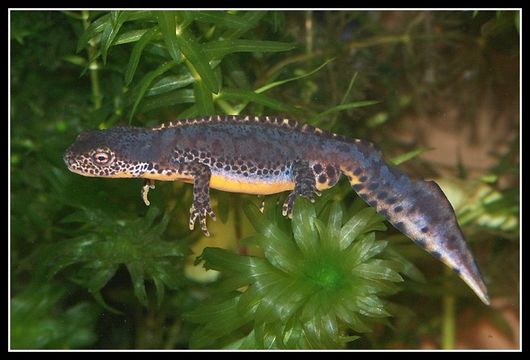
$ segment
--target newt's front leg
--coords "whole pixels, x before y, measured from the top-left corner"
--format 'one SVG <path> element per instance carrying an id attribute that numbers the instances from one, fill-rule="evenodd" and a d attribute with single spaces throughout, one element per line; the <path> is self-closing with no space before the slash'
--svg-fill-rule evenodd
<path id="1" fill-rule="evenodd" d="M 206 218 L 208 214 L 215 222 L 216 216 L 211 207 L 209 190 L 210 188 L 210 184 L 211 172 L 209 167 L 200 163 L 182 163 L 183 170 L 188 172 L 194 178 L 193 187 L 193 203 L 190 209 L 190 213 L 189 226 L 190 230 L 194 229 L 196 219 L 198 218 L 202 230 L 206 236 L 210 236 L 206 223 Z"/>
<path id="2" fill-rule="evenodd" d="M 193 179 L 193 202 L 190 210 L 189 227 L 192 231 L 195 225 L 195 221 L 198 219 L 202 230 L 206 236 L 210 236 L 206 223 L 207 214 L 215 221 L 216 217 L 210 205 L 210 192 L 209 194 L 211 173 L 209 166 L 196 162 L 185 163 L 175 162 L 170 165 L 166 164 L 160 167 L 161 171 L 167 172 L 167 181 L 174 180 L 180 180 L 185 179 L 188 181 Z M 147 196 L 150 189 L 154 189 L 155 180 L 147 178 L 142 188 L 141 193 L 144 202 L 148 207 L 150 204 Z"/>

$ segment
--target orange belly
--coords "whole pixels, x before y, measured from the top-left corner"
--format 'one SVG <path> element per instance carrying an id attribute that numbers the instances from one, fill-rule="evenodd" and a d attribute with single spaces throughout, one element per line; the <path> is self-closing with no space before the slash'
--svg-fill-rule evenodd
<path id="1" fill-rule="evenodd" d="M 294 189 L 294 182 L 284 180 L 282 181 L 262 181 L 238 179 L 229 178 L 217 175 L 212 175 L 210 182 L 210 187 L 216 189 L 229 192 L 244 193 L 248 194 L 263 195 L 273 194 Z"/>

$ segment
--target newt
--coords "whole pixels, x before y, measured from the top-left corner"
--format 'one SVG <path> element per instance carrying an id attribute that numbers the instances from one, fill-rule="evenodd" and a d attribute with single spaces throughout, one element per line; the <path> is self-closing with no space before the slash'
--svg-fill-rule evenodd
<path id="1" fill-rule="evenodd" d="M 282 207 L 282 215 L 291 217 L 295 199 L 301 196 L 313 201 L 320 192 L 335 185 L 343 174 L 347 178 L 355 192 L 398 230 L 410 238 L 418 245 L 451 268 L 478 296 L 485 304 L 489 305 L 489 296 L 478 267 L 460 229 L 452 206 L 438 185 L 434 181 L 413 180 L 399 169 L 386 163 L 380 150 L 373 143 L 359 139 L 352 139 L 305 124 L 300 124 L 294 120 L 270 116 L 259 117 L 247 116 L 211 116 L 169 122 L 153 128 L 120 127 L 82 132 L 64 154 L 64 161 L 70 171 L 85 176 L 111 178 L 142 178 L 146 180 L 141 192 L 145 204 L 149 205 L 147 194 L 157 181 L 181 181 L 193 184 L 193 202 L 190 210 L 189 227 L 192 231 L 197 220 L 205 235 L 209 236 L 206 221 L 208 215 L 215 221 L 215 215 L 210 204 L 210 188 L 231 192 L 264 195 L 290 191 Z"/>

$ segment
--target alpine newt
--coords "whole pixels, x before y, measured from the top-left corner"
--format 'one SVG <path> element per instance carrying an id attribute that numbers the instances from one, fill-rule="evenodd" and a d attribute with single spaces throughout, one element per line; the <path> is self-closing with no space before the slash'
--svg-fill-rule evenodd
<path id="1" fill-rule="evenodd" d="M 295 120 L 276 117 L 211 116 L 170 122 L 154 128 L 122 127 L 82 132 L 63 157 L 70 171 L 86 176 L 114 178 L 144 178 L 146 182 L 142 189 L 143 201 L 149 206 L 147 195 L 156 180 L 193 182 L 193 201 L 190 211 L 189 226 L 192 231 L 197 219 L 204 234 L 209 236 L 206 224 L 207 215 L 216 220 L 210 204 L 210 188 L 231 192 L 264 195 L 290 191 L 283 205 L 283 216 L 291 216 L 295 199 L 300 196 L 313 200 L 320 191 L 334 186 L 342 175 L 346 176 L 357 194 L 395 227 L 424 249 L 455 271 L 470 287 L 485 304 L 489 304 L 489 297 L 477 265 L 465 241 L 451 204 L 435 182 L 411 179 L 399 169 L 387 164 L 378 148 L 366 140 L 352 139 L 307 125 L 300 125 Z"/>

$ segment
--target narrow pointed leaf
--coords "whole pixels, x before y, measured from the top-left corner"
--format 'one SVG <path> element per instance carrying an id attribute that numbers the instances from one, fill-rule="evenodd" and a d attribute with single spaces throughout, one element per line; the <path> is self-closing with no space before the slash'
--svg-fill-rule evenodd
<path id="1" fill-rule="evenodd" d="M 125 73 L 125 85 L 129 85 L 133 78 L 137 68 L 142 52 L 145 47 L 152 39 L 158 30 L 156 26 L 147 31 L 142 35 L 140 39 L 133 48 Z"/>
<path id="2" fill-rule="evenodd" d="M 239 27 L 234 29 L 230 29 L 223 33 L 222 38 L 229 39 L 227 38 L 233 39 L 238 38 L 248 31 L 256 26 L 257 24 L 267 13 L 266 11 L 249 11 L 242 16 L 242 20 L 245 25 Z"/>
<path id="3" fill-rule="evenodd" d="M 333 61 L 336 58 L 333 58 L 328 60 L 313 70 L 305 74 L 293 77 L 286 79 L 273 82 L 265 85 L 255 90 L 256 93 L 262 93 L 267 91 L 271 89 L 272 88 L 282 85 L 289 82 L 302 79 L 310 76 L 318 72 L 319 71 L 329 63 Z"/>
<path id="4" fill-rule="evenodd" d="M 366 208 L 360 211 L 345 224 L 341 230 L 340 235 L 340 245 L 341 249 L 345 249 L 359 236 L 369 231 L 378 230 L 385 230 L 386 228 L 384 224 L 383 224 L 373 208 Z"/>
<path id="5" fill-rule="evenodd" d="M 136 261 L 127 264 L 127 268 L 131 277 L 131 280 L 133 284 L 134 293 L 135 295 L 142 305 L 147 306 L 147 296 L 145 286 L 144 269 L 140 261 Z"/>
<path id="6" fill-rule="evenodd" d="M 432 148 L 419 148 L 392 158 L 388 161 L 393 165 L 397 165 L 396 166 L 400 164 L 410 160 L 418 156 L 427 151 L 432 150 Z"/>
<path id="7" fill-rule="evenodd" d="M 86 47 L 90 39 L 91 39 L 99 33 L 101 33 L 105 28 L 107 23 L 111 21 L 110 13 L 100 17 L 91 23 L 85 31 L 80 37 L 78 41 L 76 52 L 80 51 L 85 47 Z"/>
<path id="8" fill-rule="evenodd" d="M 216 26 L 220 26 L 228 28 L 237 29 L 248 26 L 247 21 L 241 16 L 231 14 L 221 11 L 190 11 L 186 14 L 196 21 L 211 23 Z"/>
<path id="9" fill-rule="evenodd" d="M 253 91 L 249 90 L 239 89 L 231 89 L 223 88 L 218 98 L 220 99 L 239 100 L 261 104 L 271 109 L 277 110 L 284 113 L 293 113 L 298 114 L 302 111 L 290 105 L 285 104 L 277 100 L 271 98 L 262 94 L 258 94 Z"/>
<path id="10" fill-rule="evenodd" d="M 366 100 L 368 101 L 359 101 L 342 104 L 333 107 L 321 113 L 320 113 L 313 117 L 313 120 L 318 120 L 323 118 L 332 113 L 356 108 L 370 106 L 378 103 L 381 101 Z"/>
<path id="11" fill-rule="evenodd" d="M 111 21 L 107 22 L 102 34 L 101 39 L 101 50 L 103 62 L 105 65 L 107 58 L 107 53 L 109 49 L 112 45 L 120 29 L 123 24 L 128 18 L 128 13 L 125 11 L 114 11 L 110 13 L 111 17 Z"/>
<path id="12" fill-rule="evenodd" d="M 176 35 L 176 41 L 182 53 L 187 60 L 187 64 L 191 66 L 203 82 L 205 87 L 211 92 L 217 94 L 219 93 L 220 87 L 214 72 L 210 66 L 208 57 L 204 52 L 199 44 L 195 40 L 187 30 L 181 29 L 179 34 Z"/>
<path id="13" fill-rule="evenodd" d="M 178 64 L 173 60 L 165 63 L 160 66 L 156 69 L 146 74 L 140 82 L 135 97 L 134 104 L 129 117 L 129 122 L 130 122 L 135 113 L 137 107 L 154 79 L 163 74 L 167 71 Z"/>
<path id="14" fill-rule="evenodd" d="M 211 115 L 215 114 L 214 104 L 213 103 L 212 94 L 206 86 L 202 80 L 199 80 L 194 83 L 194 88 L 195 104 L 198 112 L 202 115 Z"/>
<path id="15" fill-rule="evenodd" d="M 219 40 L 206 43 L 203 48 L 206 55 L 211 59 L 219 59 L 228 54 L 239 52 L 276 52 L 287 51 L 295 48 L 295 44 L 273 41 L 249 40 L 234 39 L 232 40 Z"/>
<path id="16" fill-rule="evenodd" d="M 195 96 L 193 90 L 189 89 L 183 89 L 175 91 L 156 96 L 146 97 L 142 102 L 138 109 L 138 113 L 144 113 L 155 109 L 166 108 L 177 104 L 190 103 L 195 103 Z"/>
<path id="17" fill-rule="evenodd" d="M 181 61 L 181 53 L 177 39 L 176 34 L 176 30 L 175 11 L 157 11 L 155 12 L 159 27 L 161 32 L 168 52 L 173 60 L 178 62 Z"/>
<path id="18" fill-rule="evenodd" d="M 118 34 L 114 42 L 114 45 L 119 45 L 136 42 L 140 40 L 143 35 L 151 29 L 140 29 L 138 30 L 133 30 Z"/>
<path id="19" fill-rule="evenodd" d="M 298 199 L 295 203 L 293 211 L 293 215 L 292 226 L 294 238 L 298 246 L 304 255 L 305 256 L 315 254 L 318 244 L 318 239 L 316 227 L 314 222 L 316 218 L 314 207 L 308 205 L 307 202 L 302 199 Z"/>
<path id="20" fill-rule="evenodd" d="M 185 73 L 186 74 L 174 75 L 168 75 L 157 80 L 153 84 L 149 89 L 146 96 L 151 96 L 163 94 L 186 86 L 194 82 L 195 80 L 191 74 Z"/>

